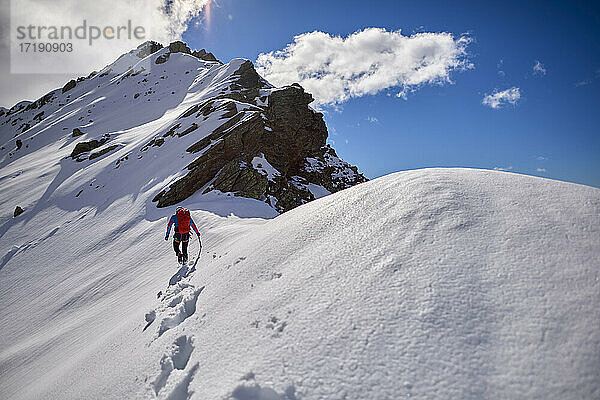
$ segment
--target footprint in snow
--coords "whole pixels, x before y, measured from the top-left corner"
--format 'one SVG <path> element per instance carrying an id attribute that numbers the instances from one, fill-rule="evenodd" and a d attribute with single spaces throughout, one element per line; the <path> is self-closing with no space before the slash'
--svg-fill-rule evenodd
<path id="1" fill-rule="evenodd" d="M 186 264 L 186 265 L 181 266 L 177 272 L 172 276 L 169 282 L 169 286 L 175 285 L 183 279 L 189 277 L 196 269 L 195 270 L 195 265 L 190 266 Z"/>
<path id="2" fill-rule="evenodd" d="M 146 325 L 143 329 L 144 332 L 155 320 L 159 320 L 158 336 L 160 336 L 170 329 L 174 328 L 182 323 L 196 312 L 196 305 L 198 297 L 205 287 L 196 288 L 195 286 L 184 282 L 180 282 L 174 285 L 168 287 L 161 300 L 161 304 L 154 310 L 149 311 L 145 316 Z"/>
<path id="3" fill-rule="evenodd" d="M 236 400 L 299 400 L 296 396 L 296 388 L 292 385 L 288 386 L 283 393 L 280 394 L 270 387 L 262 387 L 256 382 L 251 383 L 254 379 L 254 373 L 251 379 L 242 378 L 248 382 L 236 387 L 231 394 L 231 399 Z"/>
<path id="4" fill-rule="evenodd" d="M 283 332 L 288 325 L 287 321 L 283 321 L 275 316 L 271 316 L 271 317 L 267 319 L 266 323 L 264 325 L 265 330 L 271 333 L 271 338 L 276 338 L 280 337 Z M 249 325 L 254 328 L 258 329 L 262 321 L 256 320 Z"/>
<path id="5" fill-rule="evenodd" d="M 152 387 L 156 395 L 164 388 L 171 374 L 175 369 L 180 370 L 184 370 L 188 364 L 191 354 L 194 349 L 193 338 L 185 335 L 182 335 L 175 340 L 168 352 L 164 354 L 160 361 L 160 372 L 151 384 Z"/>

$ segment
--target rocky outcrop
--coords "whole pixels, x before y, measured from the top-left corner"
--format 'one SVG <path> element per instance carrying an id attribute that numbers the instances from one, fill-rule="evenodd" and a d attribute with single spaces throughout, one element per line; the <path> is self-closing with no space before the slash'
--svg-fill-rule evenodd
<path id="1" fill-rule="evenodd" d="M 24 211 L 20 206 L 16 206 L 15 211 L 14 209 L 13 217 L 16 217 L 22 214 Z"/>
<path id="2" fill-rule="evenodd" d="M 149 55 L 153 54 L 163 48 L 164 47 L 160 44 L 151 40 L 140 45 L 137 49 L 138 51 L 136 55 L 140 58 L 144 58 Z"/>
<path id="3" fill-rule="evenodd" d="M 278 89 L 274 89 L 256 73 L 250 61 L 242 64 L 234 74 L 237 78 L 231 85 L 231 92 L 209 101 L 191 107 L 178 118 L 184 120 L 209 114 L 217 109 L 228 110 L 226 116 L 228 120 L 186 150 L 191 153 L 200 153 L 199 157 L 187 166 L 188 173 L 155 196 L 153 200 L 161 207 L 177 204 L 198 191 L 206 193 L 214 190 L 264 201 L 280 212 L 284 212 L 326 194 L 346 188 L 367 180 L 356 169 L 338 158 L 333 149 L 326 144 L 327 130 L 322 114 L 308 107 L 314 98 L 298 84 Z M 228 99 L 244 102 L 250 106 L 238 111 L 234 102 Z M 170 128 L 171 135 L 176 134 L 176 129 Z M 266 96 L 260 93 L 268 87 Z M 194 122 L 191 127 L 198 127 Z"/>
<path id="4" fill-rule="evenodd" d="M 192 55 L 200 59 L 205 61 L 220 62 L 213 54 L 213 53 L 208 52 L 204 49 L 199 50 L 201 51 L 194 51 L 193 50 Z"/>
<path id="5" fill-rule="evenodd" d="M 168 48 L 168 52 L 157 57 L 155 61 L 156 64 L 162 64 L 168 61 L 171 54 L 176 53 L 180 53 L 189 54 L 199 59 L 206 61 L 217 62 L 221 63 L 212 53 L 208 53 L 205 49 L 198 51 L 192 51 L 184 42 L 176 41 L 169 44 Z"/>
<path id="6" fill-rule="evenodd" d="M 89 160 L 93 160 L 94 159 L 102 156 L 118 148 L 118 145 L 111 145 L 97 152 L 91 153 L 89 157 Z"/>
<path id="7" fill-rule="evenodd" d="M 72 133 L 72 137 L 78 137 L 83 135 L 86 133 L 82 132 L 79 128 L 73 128 Z"/>
<path id="8" fill-rule="evenodd" d="M 82 161 L 85 159 L 79 156 L 83 154 L 89 152 L 101 146 L 110 140 L 110 135 L 106 134 L 99 139 L 94 139 L 87 141 L 77 143 L 70 155 L 70 157 L 78 161 Z M 89 159 L 96 158 L 91 156 L 90 156 Z M 101 155 L 105 153 L 99 154 Z"/>
<path id="9" fill-rule="evenodd" d="M 187 54 L 191 54 L 191 51 L 189 47 L 184 42 L 180 41 L 176 41 L 169 44 L 169 52 L 172 53 L 177 53 L 179 52 Z"/>
<path id="10" fill-rule="evenodd" d="M 66 83 L 62 89 L 62 93 L 64 93 L 74 88 L 75 87 L 77 82 L 75 80 L 71 80 L 67 84 Z"/>

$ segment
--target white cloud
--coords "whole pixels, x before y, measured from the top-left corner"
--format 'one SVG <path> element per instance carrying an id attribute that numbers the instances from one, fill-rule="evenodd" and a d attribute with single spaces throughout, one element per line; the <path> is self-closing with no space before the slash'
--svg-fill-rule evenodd
<path id="1" fill-rule="evenodd" d="M 538 159 L 536 160 L 543 161 L 548 160 L 548 158 L 544 156 L 539 156 L 535 158 Z"/>
<path id="2" fill-rule="evenodd" d="M 513 168 L 513 166 L 508 166 L 510 167 L 494 167 L 494 170 L 499 171 L 511 171 Z"/>
<path id="3" fill-rule="evenodd" d="M 533 66 L 533 74 L 536 75 L 546 75 L 547 71 L 543 65 L 539 60 L 536 60 L 535 64 Z"/>
<path id="4" fill-rule="evenodd" d="M 367 116 L 367 121 L 372 122 L 370 123 L 375 123 L 379 122 L 378 118 L 373 116 L 369 116 L 368 118 Z"/>
<path id="5" fill-rule="evenodd" d="M 513 87 L 500 92 L 495 91 L 490 95 L 486 95 L 482 101 L 482 104 L 486 105 L 494 109 L 498 109 L 503 105 L 507 103 L 515 105 L 521 96 L 519 87 Z"/>
<path id="6" fill-rule="evenodd" d="M 333 36 L 323 32 L 316 31 L 299 35 L 282 50 L 259 55 L 256 64 L 258 72 L 271 83 L 278 86 L 298 82 L 315 97 L 315 105 L 342 103 L 351 98 L 374 94 L 386 89 L 394 88 L 399 90 L 398 95 L 402 97 L 412 90 L 424 84 L 441 84 L 450 82 L 450 72 L 474 67 L 467 60 L 466 49 L 471 40 L 467 35 L 456 39 L 449 33 L 419 33 L 408 36 L 402 35 L 400 31 L 390 31 L 380 28 L 368 28 L 345 37 Z"/>
<path id="7" fill-rule="evenodd" d="M 0 95 L 0 104 L 9 107 L 18 101 L 26 99 L 34 100 L 53 88 L 61 87 L 70 79 L 99 69 L 112 62 L 122 54 L 131 50 L 145 40 L 155 40 L 164 44 L 180 39 L 190 22 L 200 14 L 210 0 L 155 0 L 99 1 L 64 0 L 58 1 L 36 0 L 19 0 L 17 8 L 14 1 L 0 0 L 0 21 L 2 25 L 0 32 Z M 10 73 L 10 36 L 16 37 L 16 26 L 32 24 L 40 26 L 81 26 L 84 19 L 90 25 L 104 26 L 111 25 L 120 26 L 130 18 L 135 25 L 140 25 L 148 28 L 144 40 L 97 40 L 85 55 L 74 57 L 71 71 L 48 69 L 48 73 L 38 74 L 18 74 Z M 78 50 L 84 50 L 85 44 L 73 43 Z"/>
<path id="8" fill-rule="evenodd" d="M 545 173 L 546 171 L 546 169 L 544 168 L 538 168 L 537 167 L 536 172 Z"/>

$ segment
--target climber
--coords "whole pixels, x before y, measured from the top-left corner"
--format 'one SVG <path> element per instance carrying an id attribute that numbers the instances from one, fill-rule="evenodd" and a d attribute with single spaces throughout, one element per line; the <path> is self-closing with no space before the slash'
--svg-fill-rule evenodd
<path id="1" fill-rule="evenodd" d="M 192 218 L 189 210 L 183 207 L 177 207 L 175 215 L 172 216 L 169 221 L 165 238 L 166 242 L 168 240 L 171 227 L 174 223 L 175 228 L 174 229 L 173 247 L 178 259 L 178 263 L 186 263 L 188 259 L 188 255 L 187 251 L 190 235 L 190 227 L 192 227 L 199 239 L 199 232 Z M 180 241 L 182 244 L 182 248 L 180 252 L 179 245 Z"/>

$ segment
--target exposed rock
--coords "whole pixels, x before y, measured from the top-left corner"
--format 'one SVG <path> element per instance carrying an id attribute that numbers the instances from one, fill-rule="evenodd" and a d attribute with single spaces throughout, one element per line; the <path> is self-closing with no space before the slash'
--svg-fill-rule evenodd
<path id="1" fill-rule="evenodd" d="M 259 96 L 259 89 L 270 86 L 256 71 L 251 61 L 245 61 L 233 75 L 239 77 L 236 81 L 231 84 L 231 88 L 232 92 L 221 96 L 221 97 L 234 99 L 243 102 L 255 104 L 255 98 Z"/>
<path id="2" fill-rule="evenodd" d="M 191 54 L 191 51 L 189 47 L 184 42 L 180 41 L 176 41 L 169 44 L 169 52 L 172 53 L 177 53 L 179 52 L 187 54 Z"/>
<path id="3" fill-rule="evenodd" d="M 22 141 L 19 139 L 17 139 L 16 142 L 16 149 L 19 150 L 22 146 Z"/>
<path id="4" fill-rule="evenodd" d="M 309 158 L 308 156 L 301 170 L 300 175 L 311 182 L 322 186 L 332 193 L 359 183 L 365 182 L 367 179 L 359 173 L 357 167 L 349 164 L 338 157 L 334 149 L 327 144 Z"/>
<path id="5" fill-rule="evenodd" d="M 40 108 L 54 99 L 54 91 L 53 91 L 51 92 L 50 92 L 38 99 L 34 102 L 29 103 L 25 108 L 25 110 L 28 110 Z M 70 82 L 65 85 L 65 86 L 69 85 Z"/>
<path id="6" fill-rule="evenodd" d="M 16 217 L 22 214 L 24 211 L 20 206 L 16 206 L 15 211 L 14 209 L 13 217 Z"/>
<path id="7" fill-rule="evenodd" d="M 44 113 L 43 111 L 39 113 L 34 116 L 33 119 L 36 123 L 39 123 L 43 118 Z"/>
<path id="8" fill-rule="evenodd" d="M 177 134 L 180 137 L 184 136 L 192 132 L 198 128 L 198 125 L 195 123 L 192 124 L 192 125 L 183 131 Z"/>
<path id="9" fill-rule="evenodd" d="M 86 142 L 81 142 L 76 145 L 71 154 L 70 157 L 74 159 L 75 158 L 79 155 L 85 152 L 88 152 L 100 146 L 100 145 L 99 141 L 94 139 Z"/>
<path id="10" fill-rule="evenodd" d="M 202 60 L 207 61 L 216 62 L 220 62 L 213 54 L 213 53 L 208 52 L 204 49 L 199 50 L 201 51 L 193 51 L 191 54 L 196 57 Z"/>
<path id="11" fill-rule="evenodd" d="M 187 110 L 180 116 L 177 118 L 180 119 L 186 118 L 188 117 L 195 113 L 200 109 L 201 105 L 197 104 L 192 106 Z"/>
<path id="12" fill-rule="evenodd" d="M 186 150 L 192 153 L 201 152 L 200 156 L 187 166 L 188 174 L 171 184 L 169 188 L 158 193 L 153 200 L 161 207 L 177 204 L 197 191 L 203 189 L 204 193 L 214 190 L 265 201 L 281 213 L 315 199 L 309 184 L 320 185 L 322 191 L 334 192 L 367 180 L 356 169 L 338 158 L 333 149 L 326 145 L 327 129 L 322 114 L 314 111 L 308 105 L 314 99 L 298 85 L 294 85 L 271 91 L 267 107 L 252 106 L 238 112 L 234 102 L 223 103 L 216 107 L 214 100 L 190 107 L 180 118 L 190 118 L 197 113 L 196 117 L 202 115 L 203 111 L 211 113 L 220 108 L 226 109 L 228 120 Z M 243 98 L 249 99 L 248 92 L 256 91 L 268 85 L 254 70 L 251 62 L 243 63 L 236 74 L 240 78 L 232 84 L 236 91 L 219 97 Z"/>
<path id="13" fill-rule="evenodd" d="M 160 64 L 165 63 L 168 59 L 169 58 L 169 54 L 161 54 L 163 55 L 158 56 L 155 61 L 155 64 Z"/>
<path id="14" fill-rule="evenodd" d="M 62 93 L 64 93 L 74 88 L 75 87 L 77 82 L 75 80 L 71 80 L 67 84 L 66 83 L 62 89 Z"/>
<path id="15" fill-rule="evenodd" d="M 138 58 L 143 58 L 151 54 L 153 54 L 163 48 L 164 47 L 160 44 L 151 40 L 140 45 L 137 49 L 139 49 L 138 53 L 136 54 Z"/>
<path id="16" fill-rule="evenodd" d="M 90 154 L 89 159 L 90 160 L 92 160 L 106 154 L 115 149 L 119 146 L 117 145 L 111 145 L 97 152 Z"/>
<path id="17" fill-rule="evenodd" d="M 199 51 L 191 51 L 189 47 L 184 42 L 176 41 L 169 44 L 168 48 L 168 52 L 157 57 L 155 61 L 156 64 L 161 64 L 167 62 L 171 54 L 176 53 L 181 53 L 188 54 L 192 55 L 197 58 L 205 61 L 218 62 L 222 64 L 212 53 L 207 52 L 203 49 Z"/>
<path id="18" fill-rule="evenodd" d="M 262 200 L 267 189 L 268 181 L 266 177 L 261 174 L 244 161 L 233 160 L 226 164 L 217 176 L 211 187 L 206 191 L 213 190 L 218 190 L 225 193 L 231 192 L 238 196 Z"/>
<path id="19" fill-rule="evenodd" d="M 74 159 L 83 153 L 88 152 L 103 145 L 105 143 L 110 139 L 109 135 L 103 135 L 100 140 L 93 139 L 89 141 L 81 142 L 76 145 L 71 154 L 70 157 Z M 79 162 L 84 160 L 78 159 Z"/>
<path id="20" fill-rule="evenodd" d="M 234 74 L 239 76 L 239 77 L 234 84 L 241 88 L 246 89 L 258 89 L 264 86 L 266 82 L 256 71 L 251 61 L 245 61 L 238 69 Z"/>
<path id="21" fill-rule="evenodd" d="M 159 147 L 163 145 L 165 141 L 165 139 L 161 137 L 162 138 L 154 138 L 148 143 L 141 148 L 141 151 L 145 151 L 150 147 Z"/>
<path id="22" fill-rule="evenodd" d="M 28 109 L 38 107 L 36 106 L 31 107 L 33 106 L 31 105 L 35 103 L 34 102 L 26 101 L 22 101 L 12 106 L 14 107 L 11 107 L 7 114 L 8 115 L 14 114 L 25 109 L 26 110 Z"/>
<path id="23" fill-rule="evenodd" d="M 180 124 L 175 124 L 177 125 L 172 126 L 166 133 L 162 135 L 164 139 L 164 137 L 173 136 L 175 135 L 175 131 L 180 127 Z"/>
<path id="24" fill-rule="evenodd" d="M 85 133 L 80 130 L 80 129 L 76 127 L 76 128 L 73 129 L 72 133 L 72 137 L 76 137 L 84 135 Z"/>

